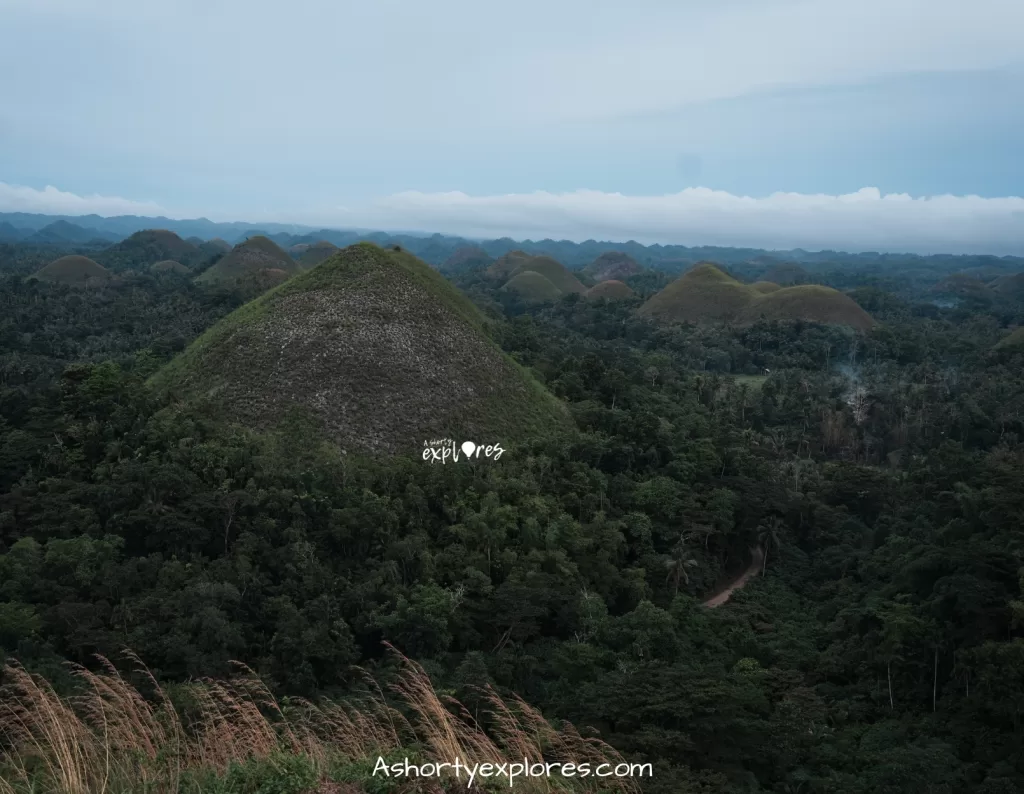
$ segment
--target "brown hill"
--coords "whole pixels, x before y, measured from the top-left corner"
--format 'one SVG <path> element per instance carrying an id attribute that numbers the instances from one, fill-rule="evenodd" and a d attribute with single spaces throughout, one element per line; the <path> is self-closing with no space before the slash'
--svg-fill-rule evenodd
<path id="1" fill-rule="evenodd" d="M 199 283 L 235 283 L 269 269 L 278 269 L 290 274 L 296 273 L 301 269 L 299 264 L 274 242 L 264 236 L 254 236 L 237 245 L 196 279 Z"/>
<path id="2" fill-rule="evenodd" d="M 150 266 L 150 272 L 166 272 L 184 275 L 191 272 L 190 268 L 174 260 L 162 260 Z"/>
<path id="3" fill-rule="evenodd" d="M 296 411 L 314 421 L 323 437 L 350 451 L 386 454 L 423 451 L 423 440 L 447 438 L 486 444 L 499 443 L 506 449 L 525 439 L 572 427 L 566 408 L 503 353 L 488 335 L 486 322 L 479 310 L 439 273 L 407 253 L 363 243 L 346 248 L 315 268 L 296 275 L 217 323 L 154 378 L 154 385 L 257 429 L 272 430 Z"/>
<path id="4" fill-rule="evenodd" d="M 613 279 L 601 281 L 586 292 L 586 298 L 593 300 L 599 299 L 620 300 L 636 297 L 634 291 L 627 285 L 621 281 Z"/>
<path id="5" fill-rule="evenodd" d="M 107 282 L 112 278 L 112 274 L 107 269 L 88 257 L 77 255 L 69 255 L 54 260 L 35 273 L 34 277 L 42 281 L 64 284 L 77 287 L 98 285 Z"/>
<path id="6" fill-rule="evenodd" d="M 830 287 L 815 285 L 796 285 L 762 295 L 746 307 L 739 318 L 741 322 L 755 322 L 762 317 L 769 320 L 806 320 L 825 324 L 850 326 L 858 330 L 868 330 L 875 324 L 874 320 L 850 297 Z"/>
<path id="7" fill-rule="evenodd" d="M 640 307 L 639 314 L 671 322 L 733 321 L 750 302 L 760 297 L 761 293 L 731 277 L 711 263 L 699 263 L 652 297 Z"/>
<path id="8" fill-rule="evenodd" d="M 848 325 L 863 331 L 874 324 L 873 319 L 848 296 L 832 288 L 813 285 L 797 286 L 762 292 L 763 287 L 743 284 L 710 263 L 701 263 L 685 273 L 641 306 L 639 313 L 664 322 L 705 322 L 752 323 L 762 317 L 775 320 L 794 320 L 801 319 L 830 324 Z"/>
<path id="9" fill-rule="evenodd" d="M 584 268 L 582 272 L 586 277 L 598 282 L 609 280 L 622 280 L 639 273 L 642 269 L 634 259 L 624 252 L 611 251 L 600 254 L 591 264 Z"/>
<path id="10" fill-rule="evenodd" d="M 297 258 L 298 263 L 304 268 L 309 268 L 314 267 L 334 255 L 340 250 L 339 247 L 328 241 L 322 240 L 307 246 L 306 248 Z"/>

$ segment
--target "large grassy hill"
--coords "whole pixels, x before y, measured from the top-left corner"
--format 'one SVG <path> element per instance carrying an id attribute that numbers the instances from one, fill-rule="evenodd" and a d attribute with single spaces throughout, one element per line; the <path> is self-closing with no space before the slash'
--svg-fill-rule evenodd
<path id="1" fill-rule="evenodd" d="M 864 331 L 875 323 L 849 296 L 829 287 L 809 285 L 772 289 L 763 284 L 745 285 L 710 263 L 701 263 L 685 273 L 647 301 L 640 309 L 641 314 L 664 322 L 708 322 L 751 323 L 762 317 L 778 320 L 805 319 L 829 324 L 848 325 Z"/>
<path id="2" fill-rule="evenodd" d="M 199 260 L 202 256 L 198 247 L 183 239 L 174 232 L 162 229 L 150 229 L 137 232 L 102 252 L 103 260 L 113 266 L 151 265 L 157 262 L 168 260 L 189 263 Z"/>
<path id="3" fill-rule="evenodd" d="M 573 293 L 582 294 L 586 292 L 586 288 L 573 273 L 558 261 L 548 256 L 533 256 L 522 262 L 508 276 L 513 278 L 521 273 L 529 271 L 541 274 L 551 282 L 563 294 Z"/>
<path id="4" fill-rule="evenodd" d="M 503 286 L 501 290 L 515 293 L 528 302 L 544 302 L 558 300 L 563 294 L 550 280 L 540 273 L 527 270 L 518 273 Z"/>
<path id="5" fill-rule="evenodd" d="M 348 451 L 386 454 L 421 450 L 424 440 L 444 438 L 501 444 L 506 449 L 528 437 L 571 426 L 565 407 L 499 349 L 489 336 L 483 315 L 466 297 L 427 264 L 409 254 L 362 243 L 344 249 L 314 269 L 302 273 L 232 313 L 210 329 L 154 378 L 154 384 L 183 398 L 198 401 L 232 419 L 258 429 L 271 429 L 296 409 L 315 420 L 324 435 Z"/>
<path id="6" fill-rule="evenodd" d="M 260 275 L 261 271 L 272 269 L 278 269 L 290 274 L 300 271 L 301 266 L 273 241 L 263 236 L 254 236 L 238 244 L 197 278 L 199 283 L 234 282 Z"/>
<path id="7" fill-rule="evenodd" d="M 35 273 L 34 277 L 43 281 L 65 284 L 72 286 L 82 286 L 99 284 L 108 281 L 111 277 L 110 271 L 88 257 L 77 255 L 69 255 L 54 260 Z"/>

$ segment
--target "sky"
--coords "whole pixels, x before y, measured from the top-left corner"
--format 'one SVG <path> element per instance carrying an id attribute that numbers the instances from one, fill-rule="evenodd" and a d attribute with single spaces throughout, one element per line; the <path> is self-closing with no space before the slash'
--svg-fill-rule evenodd
<path id="1" fill-rule="evenodd" d="M 1024 255 L 1024 2 L 1017 0 L 526 0 L 503 4 L 466 0 L 289 0 L 0 0 L 0 211 L 153 215 L 445 232 L 477 237 L 634 239 L 642 242 Z"/>

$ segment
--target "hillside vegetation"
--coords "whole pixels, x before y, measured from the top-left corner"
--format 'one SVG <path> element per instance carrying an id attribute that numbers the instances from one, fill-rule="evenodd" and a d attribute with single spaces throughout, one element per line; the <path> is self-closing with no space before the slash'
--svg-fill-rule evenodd
<path id="1" fill-rule="evenodd" d="M 344 449 L 375 453 L 396 453 L 421 448 L 425 439 L 449 437 L 512 445 L 531 435 L 570 426 L 564 407 L 498 349 L 487 335 L 483 317 L 473 304 L 426 264 L 411 255 L 366 244 L 354 245 L 238 310 L 213 327 L 157 376 L 156 383 L 188 398 L 226 409 L 229 416 L 255 428 L 272 428 L 295 409 L 314 419 L 326 435 Z"/>
<path id="2" fill-rule="evenodd" d="M 304 268 L 312 268 L 334 255 L 340 250 L 339 247 L 330 242 L 325 240 L 320 241 L 307 245 L 304 250 L 300 252 L 297 258 L 298 263 Z"/>
<path id="3" fill-rule="evenodd" d="M 111 277 L 110 272 L 105 268 L 90 258 L 79 255 L 68 255 L 54 260 L 35 273 L 34 277 L 40 280 L 72 286 L 83 286 L 107 282 Z"/>
<path id="4" fill-rule="evenodd" d="M 4 745 L 0 750 L 0 794 L 95 794 L 136 791 L 171 792 L 197 791 L 224 794 L 357 794 L 381 790 L 368 784 L 378 757 L 416 759 L 416 764 L 449 762 L 456 758 L 471 766 L 507 763 L 510 757 L 591 765 L 623 763 L 623 757 L 601 741 L 583 737 L 569 724 L 555 726 L 519 697 L 502 697 L 488 686 L 474 720 L 465 706 L 438 692 L 422 666 L 389 647 L 398 675 L 381 683 L 369 678 L 360 694 L 344 702 L 278 700 L 254 672 L 243 666 L 231 680 L 200 680 L 168 694 L 136 657 L 126 656 L 143 688 L 136 688 L 105 658 L 98 672 L 74 666 L 75 695 L 59 696 L 48 681 L 13 663 L 0 670 L 6 685 L 0 692 Z M 562 778 L 564 792 L 640 792 L 638 781 L 627 777 L 603 781 Z M 467 772 L 415 780 L 417 791 L 482 791 L 467 785 Z M 545 778 L 515 777 L 515 786 L 528 794 L 551 791 Z"/>
<path id="5" fill-rule="evenodd" d="M 873 319 L 851 298 L 830 287 L 806 285 L 763 291 L 764 287 L 743 284 L 710 263 L 703 263 L 691 269 L 644 303 L 639 310 L 642 315 L 666 322 L 722 322 L 744 324 L 752 323 L 763 317 L 770 320 L 810 320 L 828 324 L 847 325 L 863 331 L 874 325 Z"/>
<path id="6" fill-rule="evenodd" d="M 169 272 L 181 275 L 185 275 L 191 273 L 191 269 L 177 261 L 168 259 L 156 262 L 149 268 L 153 272 Z"/>
<path id="7" fill-rule="evenodd" d="M 439 270 L 446 273 L 460 273 L 472 270 L 489 267 L 494 263 L 494 259 L 482 248 L 478 246 L 464 246 L 457 249 L 440 265 Z"/>
<path id="8" fill-rule="evenodd" d="M 609 251 L 600 255 L 589 265 L 583 269 L 582 274 L 596 282 L 608 280 L 617 280 L 621 281 L 639 273 L 642 269 L 634 259 L 626 253 L 618 251 Z"/>
<path id="9" fill-rule="evenodd" d="M 786 285 L 801 284 L 810 280 L 810 275 L 806 269 L 794 263 L 781 263 L 772 265 L 761 275 L 761 280 L 781 285 Z"/>
<path id="10" fill-rule="evenodd" d="M 301 269 L 299 264 L 274 242 L 263 236 L 254 236 L 238 244 L 197 278 L 199 283 L 234 282 L 250 277 L 256 277 L 263 271 L 274 269 L 281 270 L 289 274 L 297 272 Z"/>

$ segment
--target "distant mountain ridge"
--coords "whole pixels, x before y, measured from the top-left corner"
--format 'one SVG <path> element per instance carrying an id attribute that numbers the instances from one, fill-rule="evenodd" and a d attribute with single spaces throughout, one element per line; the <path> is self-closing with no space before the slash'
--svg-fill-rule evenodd
<path id="1" fill-rule="evenodd" d="M 737 247 L 642 244 L 633 240 L 625 241 L 514 240 L 508 237 L 490 240 L 473 240 L 459 236 L 422 233 L 390 233 L 360 229 L 331 229 L 284 223 L 254 223 L 250 221 L 215 222 L 205 218 L 178 220 L 168 218 L 126 215 L 111 217 L 32 214 L 17 212 L 0 212 L 0 242 L 21 242 L 53 223 L 63 221 L 115 242 L 142 230 L 161 229 L 172 231 L 183 238 L 196 237 L 206 240 L 221 238 L 232 244 L 244 241 L 246 235 L 258 229 L 282 248 L 325 241 L 342 248 L 364 240 L 384 246 L 398 245 L 437 268 L 441 266 L 461 248 L 472 248 L 495 260 L 515 250 L 554 258 L 571 270 L 581 270 L 606 253 L 617 252 L 632 259 L 641 267 L 677 273 L 701 261 L 714 261 L 726 266 L 754 262 L 767 269 L 775 265 L 799 265 L 805 269 L 818 265 L 835 266 L 873 264 L 887 267 L 910 263 L 933 265 L 937 272 L 948 273 L 974 267 L 995 267 L 1001 270 L 1024 271 L 1024 257 L 981 255 L 930 255 L 868 252 L 852 253 L 829 250 L 811 252 L 801 249 L 782 251 Z"/>

